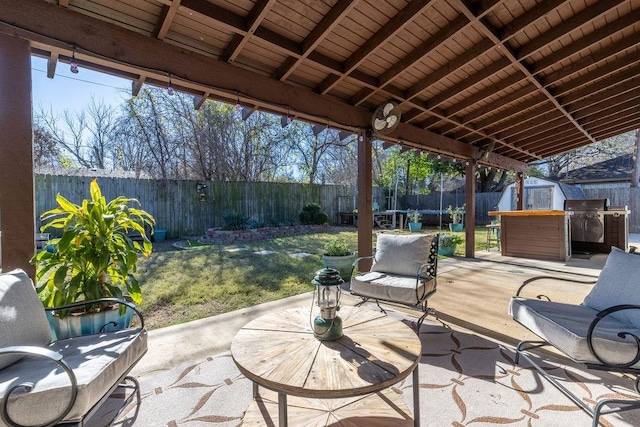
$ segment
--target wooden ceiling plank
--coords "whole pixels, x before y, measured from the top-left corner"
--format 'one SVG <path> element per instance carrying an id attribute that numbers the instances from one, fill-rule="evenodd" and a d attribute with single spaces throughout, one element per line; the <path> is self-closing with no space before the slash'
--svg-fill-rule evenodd
<path id="1" fill-rule="evenodd" d="M 536 92 L 536 88 L 531 85 L 527 85 L 518 90 L 511 93 L 501 98 L 487 104 L 462 117 L 462 123 L 471 123 L 475 120 L 490 113 L 494 112 L 498 109 L 530 94 Z"/>
<path id="2" fill-rule="evenodd" d="M 587 108 L 585 108 L 575 114 L 576 119 L 581 120 L 593 115 L 601 115 L 606 116 L 615 115 L 618 109 L 621 111 L 625 111 L 629 108 L 637 108 L 640 104 L 637 99 L 640 98 L 640 86 L 637 86 L 636 89 L 632 90 L 609 99 L 604 103 L 595 103 Z"/>
<path id="3" fill-rule="evenodd" d="M 160 40 L 164 40 L 174 19 L 176 13 L 180 5 L 180 0 L 173 0 L 170 6 L 163 5 L 161 13 L 155 29 L 154 30 L 154 37 Z"/>
<path id="4" fill-rule="evenodd" d="M 222 55 L 223 60 L 230 63 L 234 62 L 237 57 L 248 42 L 257 29 L 261 24 L 272 6 L 276 0 L 258 0 L 250 12 L 246 20 L 246 26 L 247 30 L 245 34 L 241 35 L 235 35 L 231 42 Z"/>
<path id="5" fill-rule="evenodd" d="M 519 71 L 507 77 L 499 80 L 496 84 L 489 86 L 484 89 L 477 92 L 473 95 L 468 97 L 447 109 L 447 115 L 453 115 L 473 105 L 502 91 L 523 80 L 524 76 Z"/>
<path id="6" fill-rule="evenodd" d="M 431 52 L 445 42 L 453 35 L 467 26 L 469 22 L 467 18 L 463 16 L 458 16 L 457 18 L 435 34 L 399 61 L 392 66 L 379 77 L 379 85 L 384 86 L 392 82 L 395 78 L 420 61 Z M 354 99 L 354 104 L 359 105 L 379 90 L 376 90 L 363 99 L 358 98 Z"/>
<path id="7" fill-rule="evenodd" d="M 487 39 L 484 39 L 462 54 L 457 56 L 454 60 L 448 62 L 445 66 L 441 67 L 429 75 L 412 86 L 411 90 L 408 90 L 405 96 L 406 101 L 410 101 L 432 85 L 453 72 L 462 67 L 494 47 L 494 43 Z"/>
<path id="8" fill-rule="evenodd" d="M 58 5 L 62 7 L 68 7 L 69 3 L 69 0 L 58 0 Z"/>
<path id="9" fill-rule="evenodd" d="M 328 14 L 324 16 L 320 23 L 312 30 L 302 43 L 302 52 L 301 56 L 290 61 L 286 61 L 273 77 L 281 81 L 286 80 L 309 54 L 316 49 L 319 44 L 327 37 L 342 20 L 357 4 L 358 0 L 339 0 L 331 9 Z"/>
<path id="10" fill-rule="evenodd" d="M 202 15 L 207 18 L 215 21 L 223 25 L 226 29 L 243 35 L 246 34 L 246 22 L 244 18 L 228 10 L 207 1 L 193 0 L 181 0 L 181 7 L 191 10 Z"/>
<path id="11" fill-rule="evenodd" d="M 596 94 L 600 92 L 605 92 L 614 91 L 616 94 L 620 92 L 615 88 L 633 88 L 633 84 L 637 84 L 637 78 L 640 74 L 640 62 L 636 65 L 625 69 L 620 73 L 614 74 L 593 84 L 580 89 L 559 98 L 562 104 L 568 106 L 571 111 L 588 106 L 588 99 Z M 630 80 L 632 83 L 628 83 Z"/>
<path id="12" fill-rule="evenodd" d="M 507 44 L 503 44 L 502 40 L 496 35 L 497 31 L 492 27 L 490 23 L 485 20 L 480 21 L 481 26 L 480 29 L 490 41 L 501 47 L 500 52 L 504 55 L 518 68 L 524 73 L 528 81 L 534 85 L 538 90 L 546 96 L 567 119 L 573 126 L 585 135 L 585 137 L 595 143 L 595 140 L 588 133 L 585 129 L 581 127 L 579 123 L 568 113 L 558 101 L 531 72 L 527 66 L 523 62 L 519 61 L 516 55 Z M 472 13 L 472 10 L 468 10 L 462 13 Z"/>
<path id="13" fill-rule="evenodd" d="M 605 49 L 602 49 L 583 58 L 553 73 L 547 75 L 540 80 L 545 87 L 557 83 L 566 78 L 585 69 L 590 66 L 597 64 L 615 56 L 628 49 L 640 44 L 640 33 L 635 33 L 616 42 L 610 45 Z"/>
<path id="14" fill-rule="evenodd" d="M 516 126 L 493 133 L 497 137 L 503 138 L 507 140 L 510 138 L 514 138 L 522 134 L 527 134 L 535 132 L 537 127 L 544 126 L 552 127 L 561 120 L 563 125 L 566 125 L 566 121 L 560 113 L 553 109 L 544 113 L 538 114 L 530 118 L 520 117 L 520 123 Z"/>
<path id="15" fill-rule="evenodd" d="M 605 117 L 598 117 L 595 119 L 585 123 L 585 127 L 589 128 L 591 132 L 600 133 L 613 129 L 626 126 L 632 123 L 638 123 L 638 118 L 640 118 L 640 110 L 636 109 L 632 109 L 625 112 L 619 113 L 616 118 L 613 119 Z"/>
<path id="16" fill-rule="evenodd" d="M 523 46 L 515 52 L 516 57 L 519 61 L 527 58 L 549 44 L 557 40 L 568 33 L 590 22 L 599 17 L 626 0 L 603 0 L 594 4 L 568 19 L 561 24 L 550 29 L 540 36 Z"/>
<path id="17" fill-rule="evenodd" d="M 472 74 L 466 78 L 452 86 L 450 88 L 431 98 L 427 102 L 428 108 L 432 108 L 450 99 L 457 94 L 494 75 L 501 70 L 507 67 L 511 64 L 509 60 L 505 58 L 501 58 L 501 59 L 484 68 L 483 69 Z"/>
<path id="18" fill-rule="evenodd" d="M 594 85 L 601 86 L 609 86 L 618 82 L 604 83 L 606 81 L 610 81 L 616 75 L 620 73 L 625 73 L 629 66 L 637 67 L 640 66 L 640 50 L 635 51 L 618 60 L 609 62 L 598 67 L 598 75 L 595 80 L 592 74 L 586 73 L 565 83 L 553 86 L 553 90 L 556 96 L 560 97 L 577 89 L 577 92 L 583 91 Z M 586 93 L 582 96 L 586 96 L 590 93 Z M 573 96 L 571 94 L 566 96 Z"/>
<path id="19" fill-rule="evenodd" d="M 316 88 L 316 93 L 326 94 L 338 83 L 362 64 L 373 52 L 393 38 L 411 22 L 415 17 L 423 12 L 430 4 L 434 0 L 413 0 L 384 25 L 371 37 L 352 54 L 343 64 L 343 71 L 339 76 L 338 80 L 329 86 Z"/>
<path id="20" fill-rule="evenodd" d="M 543 17 L 553 10 L 565 3 L 567 0 L 547 0 L 540 3 L 535 7 L 527 11 L 499 30 L 500 38 L 503 40 L 507 40 L 513 37 L 519 33 L 525 28 L 532 24 L 539 19 Z"/>
<path id="21" fill-rule="evenodd" d="M 601 141 L 608 138 L 639 129 L 640 129 L 640 118 L 638 118 L 636 122 L 631 123 L 627 126 L 623 128 L 613 130 L 606 132 L 601 133 L 597 133 L 598 140 Z"/>
<path id="22" fill-rule="evenodd" d="M 531 108 L 528 109 L 524 108 L 525 113 L 515 113 L 512 111 L 506 111 L 498 117 L 494 116 L 498 120 L 489 122 L 483 121 L 476 123 L 476 127 L 483 129 L 490 134 L 501 134 L 508 131 L 512 128 L 551 112 L 557 112 L 553 105 L 544 97 L 541 95 L 537 98 L 530 98 L 525 104 Z M 524 104 L 519 104 L 524 106 Z"/>
<path id="23" fill-rule="evenodd" d="M 640 22 L 640 9 L 636 9 L 618 20 L 595 31 L 573 43 L 563 48 L 558 50 L 552 54 L 535 62 L 531 67 L 531 72 L 535 75 L 546 69 L 579 52 L 601 42 L 603 38 L 608 37 Z"/>

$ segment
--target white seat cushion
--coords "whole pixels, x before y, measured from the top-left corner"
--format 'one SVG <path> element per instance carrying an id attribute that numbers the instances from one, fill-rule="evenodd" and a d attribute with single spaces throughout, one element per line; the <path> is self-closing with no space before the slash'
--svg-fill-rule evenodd
<path id="1" fill-rule="evenodd" d="M 589 350 L 587 337 L 588 329 L 598 311 L 585 305 L 566 304 L 543 300 L 512 297 L 509 306 L 509 312 L 515 320 L 555 347 L 562 351 L 573 360 L 579 362 L 601 364 Z M 638 348 L 632 338 L 622 339 L 617 334 L 624 331 L 640 337 L 640 328 L 633 327 L 611 316 L 606 316 L 598 325 L 594 333 L 594 346 L 599 355 L 609 363 L 618 364 L 627 363 L 633 360 Z M 640 368 L 640 362 L 633 367 Z"/>
<path id="2" fill-rule="evenodd" d="M 377 238 L 376 248 L 373 265 L 371 271 L 380 272 L 392 275 L 411 276 L 415 277 L 420 266 L 429 262 L 429 257 L 433 235 L 395 235 L 380 233 Z"/>
<path id="3" fill-rule="evenodd" d="M 429 277 L 425 279 L 421 278 L 416 290 L 416 279 L 415 272 L 413 276 L 388 275 L 380 272 L 371 272 L 354 276 L 351 281 L 351 292 L 358 295 L 371 298 L 397 302 L 405 304 L 414 305 L 420 303 L 422 299 L 435 289 L 436 282 L 435 278 Z"/>
<path id="4" fill-rule="evenodd" d="M 63 421 L 79 420 L 86 413 L 104 396 L 115 381 L 129 371 L 147 350 L 147 335 L 146 331 L 138 335 L 139 330 L 130 329 L 120 331 L 72 338 L 58 341 L 46 347 L 60 354 L 73 370 L 78 382 L 78 393 L 75 404 Z M 8 407 L 11 418 L 23 425 L 40 425 L 44 422 L 52 420 L 60 415 L 69 402 L 70 390 L 68 376 L 59 367 L 56 371 L 54 364 L 41 357 L 27 356 L 4 369 L 0 370 L 0 400 L 3 399 L 9 388 L 24 382 L 34 382 L 34 388 L 31 392 L 10 398 Z"/>

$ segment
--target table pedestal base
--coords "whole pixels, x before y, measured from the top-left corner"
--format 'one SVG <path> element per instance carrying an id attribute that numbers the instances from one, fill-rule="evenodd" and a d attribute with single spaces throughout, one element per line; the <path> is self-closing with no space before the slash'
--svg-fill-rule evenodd
<path id="1" fill-rule="evenodd" d="M 342 425 L 369 427 L 413 426 L 414 422 L 410 412 L 401 395 L 391 388 L 380 392 L 358 397 L 339 399 L 315 399 L 287 396 L 288 426 L 320 427 Z M 278 394 L 260 387 L 259 394 L 249 407 L 243 419 L 242 427 L 255 426 L 279 426 L 279 419 Z"/>

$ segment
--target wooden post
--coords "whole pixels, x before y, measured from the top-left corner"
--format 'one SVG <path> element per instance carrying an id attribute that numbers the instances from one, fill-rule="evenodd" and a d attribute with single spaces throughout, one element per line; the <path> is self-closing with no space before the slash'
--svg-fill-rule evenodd
<path id="1" fill-rule="evenodd" d="M 35 220 L 33 164 L 33 143 L 31 69 L 30 42 L 15 37 L 0 35 L 0 93 L 2 93 L 2 107 L 0 111 L 0 173 L 0 238 L 2 271 L 6 272 L 16 268 L 21 268 L 33 279 L 35 275 L 35 268 L 28 262 L 35 252 Z"/>
<path id="2" fill-rule="evenodd" d="M 468 258 L 475 258 L 475 232 L 476 224 L 475 220 L 476 200 L 476 176 L 475 178 L 476 165 L 474 160 L 468 160 L 465 171 L 466 187 L 466 203 L 465 226 L 465 237 L 466 249 L 465 256 Z"/>
<path id="3" fill-rule="evenodd" d="M 515 185 L 517 197 L 516 204 L 516 210 L 523 210 L 524 206 L 524 196 L 525 192 L 524 187 L 524 174 L 518 171 Z"/>
<path id="4" fill-rule="evenodd" d="M 358 137 L 358 194 L 357 198 L 358 220 L 358 257 L 372 256 L 373 213 L 372 204 L 372 145 L 370 139 L 365 131 L 360 131 Z M 371 261 L 365 260 L 358 265 L 359 271 L 368 271 L 371 266 Z"/>

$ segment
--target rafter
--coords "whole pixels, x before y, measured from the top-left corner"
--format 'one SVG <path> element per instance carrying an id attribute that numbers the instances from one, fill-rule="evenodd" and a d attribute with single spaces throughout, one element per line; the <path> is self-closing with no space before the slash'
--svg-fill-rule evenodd
<path id="1" fill-rule="evenodd" d="M 236 34 L 225 50 L 222 56 L 223 60 L 230 63 L 234 62 L 237 57 L 252 36 L 259 27 L 270 9 L 276 0 L 258 0 L 246 19 L 246 32 L 243 34 Z"/>
<path id="2" fill-rule="evenodd" d="M 167 34 L 172 23 L 176 13 L 180 5 L 180 0 L 173 0 L 170 6 L 165 5 L 162 7 L 162 11 L 160 17 L 154 30 L 154 37 L 160 40 L 164 40 Z"/>
<path id="3" fill-rule="evenodd" d="M 326 37 L 355 6 L 359 0 L 339 0 L 337 4 L 332 7 L 330 11 L 314 29 L 309 34 L 302 43 L 301 48 L 301 55 L 298 57 L 289 57 L 285 63 L 283 63 L 279 70 L 275 73 L 274 78 L 282 81 L 287 79 L 295 70 L 316 48 Z"/>

